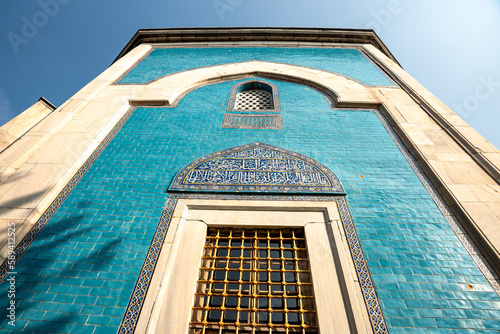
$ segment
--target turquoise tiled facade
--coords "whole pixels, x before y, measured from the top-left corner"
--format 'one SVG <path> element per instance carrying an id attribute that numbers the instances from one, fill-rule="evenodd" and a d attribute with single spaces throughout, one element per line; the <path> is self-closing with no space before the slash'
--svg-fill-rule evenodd
<path id="1" fill-rule="evenodd" d="M 231 63 L 250 61 L 254 60 L 276 62 L 315 68 L 344 75 L 368 85 L 384 85 L 393 86 L 392 82 L 389 80 L 356 49 L 326 48 L 275 48 L 251 47 L 217 48 L 156 48 L 142 61 L 117 83 L 121 84 L 146 83 L 166 75 L 191 69 L 195 67 L 203 67 Z"/>
<path id="2" fill-rule="evenodd" d="M 326 98 L 314 89 L 291 83 L 269 80 L 278 87 L 283 123 L 283 130 L 227 129 L 221 127 L 232 86 L 240 80 L 204 86 L 186 95 L 175 108 L 138 108 L 81 180 L 17 264 L 17 317 L 15 330 L 9 326 L 5 314 L 9 300 L 6 293 L 0 295 L 1 315 L 0 332 L 99 333 L 115 333 L 119 327 L 168 196 L 167 189 L 176 173 L 190 162 L 207 154 L 256 141 L 304 154 L 329 167 L 342 182 L 358 235 L 374 281 L 390 333 L 441 334 L 497 333 L 500 329 L 500 299 L 488 283 L 375 113 L 369 110 L 345 110 L 331 109 Z M 144 82 L 167 73 L 186 69 L 190 66 L 189 56 L 184 63 L 169 53 L 171 49 L 158 49 L 123 80 Z M 373 84 L 384 77 L 373 67 L 357 79 Z M 352 50 L 331 49 L 338 53 L 336 62 L 341 65 L 343 56 L 350 67 Z M 232 55 L 242 51 L 242 55 L 220 60 L 233 62 L 246 60 L 244 48 L 233 48 Z M 162 67 L 157 64 L 171 57 L 180 63 L 174 67 Z M 211 53 L 216 49 L 193 49 L 185 52 Z M 1 285 L 2 292 L 9 289 L 5 280 Z M 302 65 L 312 66 L 318 63 L 302 61 Z M 290 63 L 300 63 L 290 56 Z"/>

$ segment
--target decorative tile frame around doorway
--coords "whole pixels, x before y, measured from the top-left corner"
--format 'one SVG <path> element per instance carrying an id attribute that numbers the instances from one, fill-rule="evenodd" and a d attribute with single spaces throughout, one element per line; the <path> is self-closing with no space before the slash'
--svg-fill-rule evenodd
<path id="1" fill-rule="evenodd" d="M 378 297 L 375 290 L 375 286 L 371 277 L 352 218 L 350 214 L 345 196 L 321 196 L 299 195 L 295 196 L 281 195 L 248 195 L 226 194 L 206 194 L 172 193 L 168 199 L 139 276 L 120 327 L 118 333 L 128 334 L 134 333 L 151 281 L 166 236 L 178 201 L 182 199 L 227 200 L 241 200 L 250 201 L 254 200 L 267 201 L 330 201 L 336 203 L 339 211 L 342 224 L 346 237 L 351 255 L 358 278 L 363 297 L 373 332 L 379 334 L 389 333 Z"/>

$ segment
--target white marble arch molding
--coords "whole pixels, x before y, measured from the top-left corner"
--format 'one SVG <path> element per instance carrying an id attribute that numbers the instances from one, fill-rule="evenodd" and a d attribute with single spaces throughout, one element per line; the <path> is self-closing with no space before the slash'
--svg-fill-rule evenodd
<path id="1" fill-rule="evenodd" d="M 379 99 L 374 95 L 373 87 L 367 87 L 353 79 L 334 73 L 306 67 L 262 61 L 250 61 L 238 63 L 231 63 L 195 69 L 172 74 L 142 86 L 139 94 L 129 101 L 131 105 L 175 107 L 181 98 L 190 91 L 201 86 L 214 83 L 245 78 L 252 76 L 275 79 L 308 85 L 318 89 L 323 92 L 334 101 L 337 107 L 362 107 L 377 108 L 380 104 Z"/>
<path id="2" fill-rule="evenodd" d="M 345 195 L 344 189 L 336 175 L 327 167 L 315 160 L 297 152 L 258 142 L 226 149 L 198 158 L 180 170 L 173 179 L 167 191 L 172 192 L 209 192 L 249 194 L 254 193 L 281 194 L 292 194 Z"/>

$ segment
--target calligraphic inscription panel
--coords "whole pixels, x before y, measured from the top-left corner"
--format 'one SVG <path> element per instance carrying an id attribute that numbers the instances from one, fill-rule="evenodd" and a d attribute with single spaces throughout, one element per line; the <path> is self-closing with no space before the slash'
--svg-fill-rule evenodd
<path id="1" fill-rule="evenodd" d="M 332 193 L 344 193 L 341 185 L 333 172 L 323 165 L 312 159 L 295 152 L 260 143 L 254 143 L 214 153 L 196 160 L 187 166 L 177 174 L 169 190 L 174 191 L 224 191 L 257 192 Z"/>

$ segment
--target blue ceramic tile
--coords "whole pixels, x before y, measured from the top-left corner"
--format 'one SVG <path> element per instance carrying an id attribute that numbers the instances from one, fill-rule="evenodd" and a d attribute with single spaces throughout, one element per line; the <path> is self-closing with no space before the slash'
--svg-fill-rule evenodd
<path id="1" fill-rule="evenodd" d="M 428 309 L 422 308 L 419 310 L 420 312 L 421 317 L 428 318 L 442 318 L 443 316 L 443 314 L 441 310 L 437 309 Z"/>
<path id="2" fill-rule="evenodd" d="M 452 330 L 451 329 L 439 328 L 433 329 L 435 328 L 430 328 L 432 329 L 428 329 L 428 333 L 431 334 L 453 334 Z"/>
<path id="3" fill-rule="evenodd" d="M 390 327 L 413 327 L 412 319 L 410 318 L 389 318 L 388 321 Z"/>
<path id="4" fill-rule="evenodd" d="M 90 315 L 87 321 L 87 324 L 93 325 L 106 326 L 110 323 L 111 319 L 111 317 L 105 316 Z"/>
<path id="5" fill-rule="evenodd" d="M 473 319 L 458 319 L 459 323 L 462 328 L 479 329 L 486 329 L 486 327 L 481 320 Z M 500 328 L 500 327 L 498 328 L 499 330 Z"/>
<path id="6" fill-rule="evenodd" d="M 485 328 L 488 329 L 500 330 L 500 321 L 496 320 L 483 320 L 482 322 Z"/>
<path id="7" fill-rule="evenodd" d="M 461 328 L 459 321 L 455 319 L 448 319 L 438 318 L 440 319 L 435 319 L 436 324 L 438 327 L 445 328 Z"/>
<path id="8" fill-rule="evenodd" d="M 93 334 L 115 334 L 116 332 L 116 327 L 108 326 L 97 326 L 94 331 Z"/>
<path id="9" fill-rule="evenodd" d="M 76 324 L 74 325 L 73 325 L 70 332 L 76 334 L 85 334 L 94 333 L 96 326 L 92 325 L 86 325 Z"/>

